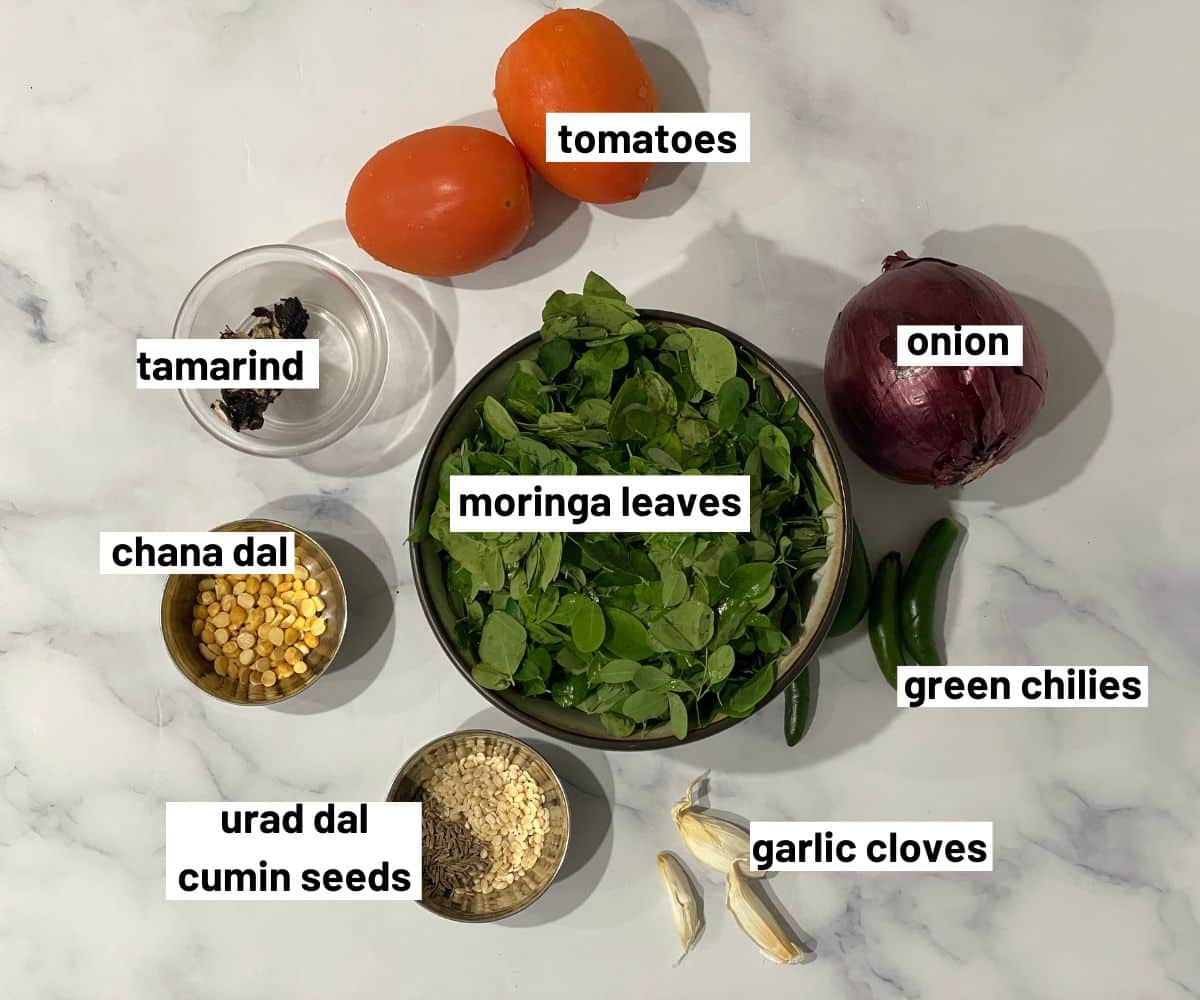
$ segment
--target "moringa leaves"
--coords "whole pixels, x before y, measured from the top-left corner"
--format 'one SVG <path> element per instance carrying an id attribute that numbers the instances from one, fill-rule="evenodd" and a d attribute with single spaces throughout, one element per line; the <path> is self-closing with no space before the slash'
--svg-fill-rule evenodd
<path id="1" fill-rule="evenodd" d="M 517 362 L 506 386 L 481 400 L 477 424 L 442 463 L 437 504 L 421 518 L 413 539 L 429 538 L 441 555 L 457 644 L 471 652 L 473 680 L 486 689 L 552 699 L 561 707 L 593 716 L 612 737 L 627 738 L 643 728 L 682 737 L 721 715 L 746 716 L 772 692 L 780 662 L 802 630 L 817 571 L 826 562 L 829 525 L 824 514 L 837 500 L 815 463 L 811 430 L 798 403 L 755 359 L 719 331 L 642 317 L 607 280 L 589 273 L 582 294 L 556 292 L 547 300 L 537 354 Z M 450 533 L 449 475 L 697 474 L 751 475 L 751 532 L 744 534 Z"/>

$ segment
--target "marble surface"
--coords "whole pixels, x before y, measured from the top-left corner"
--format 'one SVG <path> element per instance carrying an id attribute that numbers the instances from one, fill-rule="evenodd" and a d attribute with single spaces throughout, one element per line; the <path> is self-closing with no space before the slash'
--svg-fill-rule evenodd
<path id="1" fill-rule="evenodd" d="M 345 191 L 362 160 L 405 132 L 450 121 L 493 123 L 490 76 L 501 48 L 546 8 L 529 0 L 365 3 L 223 0 L 6 3 L 0 63 L 0 370 L 0 992 L 7 1000 L 521 995 L 802 996 L 829 998 L 1180 998 L 1200 995 L 1200 711 L 1195 397 L 1186 372 L 1200 360 L 1193 268 L 1200 206 L 1194 45 L 1200 9 L 1182 0 L 1095 3 L 723 0 L 606 0 L 599 6 L 636 36 L 671 108 L 752 112 L 752 164 L 663 169 L 639 201 L 616 209 L 576 206 L 541 189 L 534 241 L 509 260 L 468 279 L 429 284 L 372 264 L 351 248 L 339 218 Z M 1029 443 L 1010 461 L 961 493 L 886 484 L 850 457 L 854 499 L 870 551 L 910 550 L 931 517 L 954 510 L 970 527 L 948 589 L 948 650 L 961 663 L 1149 663 L 1150 709 L 896 712 L 862 635 L 824 647 L 815 727 L 798 749 L 783 746 L 780 702 L 724 735 L 677 751 L 616 756 L 552 746 L 576 805 L 576 851 L 552 893 L 511 925 L 468 927 L 442 922 L 411 904 L 167 904 L 163 897 L 164 800 L 379 799 L 407 753 L 436 734 L 482 721 L 515 731 L 450 669 L 417 607 L 404 541 L 412 476 L 433 420 L 484 360 L 532 327 L 545 295 L 598 269 L 641 304 L 697 312 L 756 339 L 817 392 L 826 335 L 838 308 L 895 248 L 950 257 L 992 273 L 1026 301 L 1050 355 L 1050 398 Z M 214 261 L 246 245 L 289 240 L 321 246 L 362 267 L 392 315 L 394 370 L 377 414 L 341 448 L 299 462 L 250 460 L 208 439 L 171 392 L 134 392 L 131 354 L 136 336 L 166 336 L 189 284 Z M 297 702 L 268 711 L 233 711 L 193 690 L 167 661 L 157 626 L 160 578 L 95 576 L 99 530 L 203 529 L 251 513 L 271 513 L 338 539 L 358 618 L 341 668 Z M 679 845 L 666 806 L 705 768 L 716 806 L 755 819 L 987 819 L 996 822 L 993 875 L 779 875 L 772 889 L 817 947 L 803 968 L 770 967 L 724 914 L 719 883 L 701 874 L 710 927 L 681 967 L 653 854 Z"/>

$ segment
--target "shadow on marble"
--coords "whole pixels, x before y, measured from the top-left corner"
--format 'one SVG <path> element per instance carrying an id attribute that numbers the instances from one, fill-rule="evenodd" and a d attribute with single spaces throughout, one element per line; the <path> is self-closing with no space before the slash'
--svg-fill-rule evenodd
<path id="1" fill-rule="evenodd" d="M 451 290 L 438 288 L 390 269 L 372 260 L 355 245 L 342 219 L 317 224 L 293 236 L 291 242 L 324 251 L 353 267 L 375 294 L 387 321 L 389 342 L 389 368 L 378 400 L 360 426 L 330 447 L 294 460 L 307 470 L 330 476 L 353 477 L 375 474 L 398 465 L 423 449 L 430 432 L 453 395 L 455 378 L 454 343 L 457 307 Z"/>
<path id="2" fill-rule="evenodd" d="M 1044 348 L 1048 373 L 1045 402 L 1022 446 L 1003 464 L 955 494 L 967 499 L 985 499 L 1003 507 L 1025 505 L 1052 495 L 1081 475 L 1103 442 L 1113 414 L 1112 391 L 1104 368 L 1113 347 L 1115 331 L 1114 305 L 1097 268 L 1083 251 L 1061 237 L 1022 226 L 995 225 L 967 231 L 939 231 L 926 238 L 921 253 L 956 261 L 989 274 L 1011 291 L 1026 311 Z"/>
<path id="3" fill-rule="evenodd" d="M 687 13 L 673 0 L 604 0 L 595 10 L 615 21 L 626 31 L 654 82 L 662 113 L 695 113 L 710 110 L 740 110 L 707 107 L 709 95 L 709 64 L 698 34 Z M 626 218 L 645 219 L 669 216 L 685 204 L 698 188 L 706 164 L 664 163 L 656 166 L 642 194 L 632 201 L 596 207 L 605 212 Z"/>
<path id="4" fill-rule="evenodd" d="M 320 680 L 299 696 L 272 707 L 275 711 L 299 715 L 317 714 L 342 707 L 360 696 L 376 680 L 390 653 L 395 632 L 394 611 L 396 567 L 385 538 L 368 518 L 340 499 L 316 495 L 295 495 L 268 502 L 250 516 L 273 518 L 292 524 L 312 535 L 326 549 L 341 574 L 346 591 L 350 623 L 337 656 Z"/>
<path id="5" fill-rule="evenodd" d="M 565 195 L 549 185 L 535 171 L 530 170 L 530 188 L 533 207 L 533 222 L 525 238 L 513 254 L 474 273 L 447 278 L 428 279 L 435 284 L 471 290 L 506 288 L 539 277 L 573 257 L 585 242 L 591 223 L 589 206 Z M 450 124 L 475 126 L 508 135 L 498 113 L 493 107 L 458 119 Z"/>
<path id="6" fill-rule="evenodd" d="M 489 707 L 465 720 L 458 729 L 489 729 L 509 733 L 523 740 L 544 756 L 558 776 L 567 795 L 571 821 L 571 829 L 566 856 L 558 876 L 544 895 L 527 909 L 498 923 L 504 927 L 531 927 L 545 925 L 563 918 L 578 907 L 594 892 L 609 864 L 613 845 L 612 816 L 614 789 L 612 769 L 603 752 L 565 745 L 548 739 L 520 724 L 495 708 Z"/>

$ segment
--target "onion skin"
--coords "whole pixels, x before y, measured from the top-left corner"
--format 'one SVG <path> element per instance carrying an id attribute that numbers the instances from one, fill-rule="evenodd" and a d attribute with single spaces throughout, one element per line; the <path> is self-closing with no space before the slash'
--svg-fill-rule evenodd
<path id="1" fill-rule="evenodd" d="M 836 424 L 853 451 L 874 470 L 902 482 L 942 487 L 967 484 L 1013 453 L 1043 404 L 1047 375 L 1045 355 L 1026 313 L 1003 287 L 977 270 L 936 258 L 912 258 L 899 250 L 882 261 L 883 273 L 853 296 L 836 318 L 825 358 L 824 383 Z M 897 326 L 903 324 L 945 325 L 956 324 L 1021 324 L 1024 330 L 1022 367 L 896 367 Z"/>

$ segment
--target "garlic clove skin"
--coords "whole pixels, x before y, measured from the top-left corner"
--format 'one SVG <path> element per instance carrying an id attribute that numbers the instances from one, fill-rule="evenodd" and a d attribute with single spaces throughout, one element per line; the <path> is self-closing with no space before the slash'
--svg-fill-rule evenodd
<path id="1" fill-rule="evenodd" d="M 779 964 L 796 964 L 802 962 L 805 956 L 805 949 L 779 921 L 747 879 L 744 867 L 745 859 L 738 859 L 731 867 L 727 876 L 726 907 L 739 926 L 765 957 Z"/>
<path id="2" fill-rule="evenodd" d="M 743 828 L 721 818 L 694 811 L 695 791 L 705 775 L 701 775 L 690 784 L 684 795 L 672 809 L 671 813 L 686 847 L 699 862 L 728 876 L 736 859 L 750 857 L 749 833 Z M 745 874 L 753 878 L 761 877 L 762 872 L 750 871 Z"/>
<path id="3" fill-rule="evenodd" d="M 663 880 L 672 908 L 672 914 L 683 951 L 674 964 L 678 965 L 690 951 L 698 937 L 703 925 L 699 902 L 692 884 L 680 862 L 667 851 L 657 855 L 658 870 Z"/>

